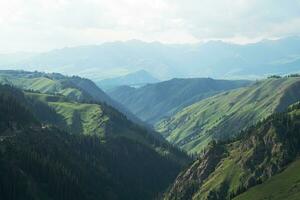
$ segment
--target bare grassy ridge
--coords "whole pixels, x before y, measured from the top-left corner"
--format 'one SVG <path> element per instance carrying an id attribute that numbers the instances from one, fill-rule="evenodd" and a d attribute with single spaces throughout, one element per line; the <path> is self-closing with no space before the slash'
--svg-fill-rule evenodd
<path id="1" fill-rule="evenodd" d="M 286 77 L 284 78 L 270 78 L 256 83 L 248 87 L 237 89 L 232 91 L 224 92 L 215 96 L 202 100 L 187 107 L 178 112 L 169 118 L 160 122 L 155 128 L 163 134 L 168 141 L 177 145 L 191 153 L 199 152 L 213 139 L 220 140 L 226 140 L 237 136 L 240 131 L 250 126 L 267 117 L 273 113 L 282 111 L 287 108 L 290 104 L 297 102 L 300 98 L 300 77 Z"/>

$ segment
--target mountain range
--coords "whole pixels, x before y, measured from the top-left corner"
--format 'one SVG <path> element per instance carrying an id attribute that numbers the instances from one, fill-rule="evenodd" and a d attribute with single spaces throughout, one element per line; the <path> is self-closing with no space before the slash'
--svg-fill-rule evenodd
<path id="1" fill-rule="evenodd" d="M 209 200 L 249 200 L 281 199 L 296 200 L 300 193 L 299 159 L 300 139 L 300 77 L 297 73 L 286 76 L 271 76 L 265 79 L 253 81 L 237 80 L 221 80 L 209 78 L 179 78 L 145 85 L 140 87 L 120 86 L 110 90 L 108 95 L 104 92 L 91 80 L 75 76 L 67 76 L 57 73 L 49 73 L 5 70 L 0 73 L 0 199 L 15 200 L 50 199 L 54 200 L 75 199 L 85 200 L 103 199 L 116 200 L 120 199 Z M 155 131 L 142 120 L 155 127 Z"/>
<path id="2" fill-rule="evenodd" d="M 235 80 L 217 80 L 209 78 L 196 78 L 180 79 L 176 78 L 170 80 L 152 84 L 148 84 L 142 87 L 138 88 L 127 86 L 120 86 L 108 91 L 108 94 L 116 101 L 123 105 L 139 118 L 148 123 L 154 125 L 162 119 L 176 113 L 179 110 L 196 102 L 224 91 L 241 87 L 251 84 L 251 81 Z"/>
<path id="3" fill-rule="evenodd" d="M 282 112 L 290 105 L 300 100 L 300 80 L 299 76 L 293 76 L 291 77 L 273 77 L 255 82 L 255 83 L 245 87 L 223 92 L 214 96 L 201 100 L 191 105 L 180 110 L 168 118 L 157 123 L 156 128 L 167 140 L 190 152 L 199 152 L 212 140 L 226 140 L 230 138 L 236 137 L 241 130 L 255 124 L 261 120 L 276 112 Z"/>
<path id="4" fill-rule="evenodd" d="M 145 70 L 152 74 L 160 80 L 164 80 L 176 77 L 182 78 L 191 77 L 234 78 L 246 78 L 254 79 L 267 76 L 271 74 L 286 74 L 299 72 L 300 54 L 300 41 L 299 37 L 289 37 L 276 40 L 265 40 L 255 43 L 242 45 L 222 42 L 223 41 L 212 41 L 204 43 L 192 44 L 164 44 L 157 42 L 148 43 L 136 40 L 124 42 L 116 42 L 104 43 L 100 45 L 82 46 L 59 49 L 41 53 L 32 53 L 4 54 L 0 55 L 0 65 L 1 69 L 13 69 L 36 70 L 50 72 L 58 72 L 69 75 L 78 75 L 89 78 L 97 82 L 103 79 L 115 77 L 140 70 Z"/>
<path id="5" fill-rule="evenodd" d="M 154 77 L 148 72 L 144 70 L 140 70 L 135 72 L 127 74 L 126 75 L 113 78 L 106 79 L 96 82 L 97 85 L 102 89 L 107 90 L 111 90 L 117 87 L 122 86 L 142 87 L 143 86 L 150 83 L 155 83 L 160 81 Z"/>

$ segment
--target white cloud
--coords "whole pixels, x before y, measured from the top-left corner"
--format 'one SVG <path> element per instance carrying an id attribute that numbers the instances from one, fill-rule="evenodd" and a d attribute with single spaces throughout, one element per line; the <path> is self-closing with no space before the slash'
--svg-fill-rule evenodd
<path id="1" fill-rule="evenodd" d="M 193 42 L 211 39 L 221 39 L 229 41 L 244 42 L 251 41 L 263 38 L 279 37 L 300 34 L 300 0 L 273 1 L 268 0 L 153 0 L 35 0 L 0 0 L 0 51 L 35 51 L 68 46 L 88 44 L 96 44 L 106 41 L 136 39 L 148 41 L 157 40 L 163 42 Z"/>

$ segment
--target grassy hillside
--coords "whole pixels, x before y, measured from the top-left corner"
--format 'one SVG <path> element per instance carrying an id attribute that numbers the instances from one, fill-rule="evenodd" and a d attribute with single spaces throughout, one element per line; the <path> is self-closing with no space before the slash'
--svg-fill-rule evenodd
<path id="1" fill-rule="evenodd" d="M 42 93 L 52 94 L 59 95 L 63 96 L 73 101 L 98 102 L 105 103 L 117 109 L 124 114 L 131 120 L 137 123 L 143 124 L 142 122 L 124 107 L 112 99 L 107 95 L 91 81 L 87 79 L 82 78 L 75 76 L 70 77 L 64 76 L 60 74 L 54 73 L 48 74 L 46 73 L 36 72 L 18 71 L 10 70 L 0 70 L 0 84 L 8 84 L 20 88 L 24 90 L 30 90 Z"/>
<path id="2" fill-rule="evenodd" d="M 299 104 L 297 104 L 286 113 L 282 113 L 274 114 L 258 124 L 247 129 L 240 138 L 233 141 L 221 143 L 211 142 L 208 147 L 193 164 L 179 175 L 170 190 L 166 195 L 166 199 L 186 200 L 190 199 L 209 200 L 207 199 L 221 200 L 232 199 L 240 194 L 240 199 L 254 199 L 250 195 L 254 195 L 256 200 L 265 195 L 271 195 L 271 188 L 270 184 L 273 184 L 275 190 L 278 186 L 278 191 L 273 192 L 273 197 L 270 199 L 280 199 L 280 190 L 283 196 L 286 195 L 291 197 L 298 192 L 296 186 L 297 174 L 291 181 L 292 174 L 300 171 L 295 167 L 299 165 L 298 158 L 300 151 L 300 108 Z M 250 190 L 243 195 L 243 192 L 260 183 L 264 183 Z M 292 191 L 288 189 L 292 188 L 296 191 Z M 265 196 L 266 200 L 270 196 Z M 258 192 L 257 196 L 254 192 Z M 276 188 L 275 184 L 278 184 Z"/>
<path id="3" fill-rule="evenodd" d="M 236 200 L 254 200 L 252 199 L 261 200 L 271 199 L 274 200 L 298 200 L 300 195 L 300 190 L 299 186 L 300 178 L 300 160 L 297 160 L 292 163 L 281 173 L 271 178 L 267 181 L 259 185 L 252 188 L 233 199 Z"/>
<path id="4" fill-rule="evenodd" d="M 300 99 L 300 77 L 271 78 L 257 82 L 251 86 L 225 92 L 203 100 L 193 104 L 181 110 L 171 117 L 160 122 L 156 128 L 160 132 L 171 142 L 190 152 L 199 152 L 204 147 L 213 139 L 226 139 L 234 137 L 243 129 L 252 125 L 277 111 L 283 111 L 289 105 Z"/>
<path id="5" fill-rule="evenodd" d="M 0 86 L 0 172 L 0 199 L 16 200 L 49 199 L 53 200 L 76 199 L 85 200 L 108 199 L 152 199 L 165 190 L 181 169 L 189 160 L 186 155 L 162 140 L 156 138 L 144 128 L 133 123 L 115 109 L 106 105 L 82 103 L 71 101 L 64 96 L 50 95 L 38 93 L 26 92 L 25 97 L 23 92 L 9 86 Z M 67 129 L 61 130 L 62 125 Z"/>
<path id="6" fill-rule="evenodd" d="M 140 132 L 147 132 L 161 141 L 166 141 L 159 134 L 151 130 L 142 127 L 131 122 L 123 115 L 111 107 L 110 107 L 105 104 L 87 103 L 71 101 L 63 96 L 42 93 L 30 92 L 25 92 L 26 97 L 29 99 L 29 102 L 33 102 L 32 110 L 43 123 L 48 123 L 59 127 L 60 128 L 73 134 L 96 135 L 103 139 L 107 137 L 114 137 L 122 135 L 143 141 L 145 138 L 140 138 Z M 40 108 L 33 108 L 38 106 L 35 105 L 37 104 L 41 107 L 45 113 L 45 105 L 53 112 L 46 115 L 40 112 L 39 113 Z"/>
<path id="7" fill-rule="evenodd" d="M 154 84 L 149 84 L 140 88 L 135 88 L 127 86 L 122 86 L 108 92 L 109 95 L 117 101 L 121 103 L 129 109 L 133 113 L 141 119 L 152 124 L 154 124 L 163 118 L 171 115 L 180 109 L 200 100 L 224 91 L 248 85 L 250 81 L 240 81 L 218 80 L 207 78 L 192 78 L 190 79 L 174 79 Z"/>
<path id="8" fill-rule="evenodd" d="M 105 123 L 108 119 L 108 117 L 107 116 L 103 116 L 103 111 L 102 111 L 100 106 L 99 105 L 91 104 L 84 104 L 64 102 L 49 102 L 49 105 L 55 109 L 57 113 L 63 116 L 68 126 L 71 130 L 71 132 L 77 133 L 90 134 L 96 134 L 103 135 L 104 133 L 104 127 Z"/>

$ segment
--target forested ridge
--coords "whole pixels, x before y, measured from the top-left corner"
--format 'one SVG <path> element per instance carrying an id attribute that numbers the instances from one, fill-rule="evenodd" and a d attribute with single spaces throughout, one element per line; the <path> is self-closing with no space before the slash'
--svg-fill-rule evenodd
<path id="1" fill-rule="evenodd" d="M 113 137 L 102 138 L 97 135 L 71 134 L 50 123 L 41 122 L 30 109 L 30 104 L 26 104 L 26 98 L 21 91 L 10 86 L 0 86 L 0 115 L 1 119 L 0 156 L 1 167 L 0 178 L 0 198 L 8 200 L 46 199 L 152 199 L 160 195 L 188 160 L 184 153 L 146 133 L 141 133 L 142 140 L 129 137 L 125 134 L 112 133 Z M 119 129 L 114 129 L 110 131 L 122 131 L 122 125 Z M 117 115 L 117 111 L 110 111 Z M 140 129 L 132 129 L 137 131 Z"/>
<path id="2" fill-rule="evenodd" d="M 200 101 L 184 109 L 168 120 L 163 126 L 169 131 L 174 129 L 179 136 L 185 137 L 192 129 L 195 135 L 201 123 L 208 126 L 207 132 L 202 126 L 199 130 L 211 137 L 203 143 L 194 140 L 191 147 L 204 144 L 193 155 L 194 161 L 182 150 L 167 142 L 159 133 L 132 121 L 113 107 L 85 93 L 86 81 L 75 77 L 81 89 L 48 77 L 42 73 L 24 74 L 37 76 L 45 85 L 43 89 L 30 77 L 25 77 L 26 81 L 33 82 L 37 84 L 32 88 L 30 83 L 26 84 L 19 80 L 25 75 L 19 72 L 17 77 L 12 77 L 15 83 L 0 85 L 0 199 L 15 200 L 65 200 L 69 199 L 92 200 L 101 199 L 124 200 L 155 199 L 178 200 L 198 199 L 203 200 L 251 199 L 258 194 L 260 200 L 272 197 L 293 200 L 295 195 L 300 194 L 298 173 L 300 141 L 300 131 L 299 75 L 284 77 L 274 76 L 243 88 L 227 91 Z M 50 74 L 59 80 L 67 78 L 58 74 Z M 270 188 L 278 188 L 279 193 L 270 193 Z M 182 129 L 186 125 L 191 125 L 191 129 Z M 56 90 L 57 84 L 63 87 Z M 177 129 L 186 130 L 178 133 Z"/>
<path id="3" fill-rule="evenodd" d="M 242 194 L 258 184 L 263 184 L 277 174 L 280 173 L 288 167 L 290 163 L 297 162 L 300 152 L 300 104 L 296 103 L 288 108 L 287 112 L 276 113 L 241 132 L 239 137 L 233 140 L 220 142 L 212 141 L 207 148 L 202 152 L 197 160 L 179 175 L 164 199 L 184 200 L 188 199 L 215 200 L 232 199 L 236 197 L 240 200 L 239 195 Z M 282 182 L 281 187 L 289 188 L 280 194 L 286 199 L 300 193 L 296 182 Z M 260 199 L 268 198 L 268 195 L 273 195 L 265 191 L 266 197 L 262 191 Z M 272 186 L 279 189 L 279 184 Z M 251 197 L 255 196 L 254 192 Z"/>

